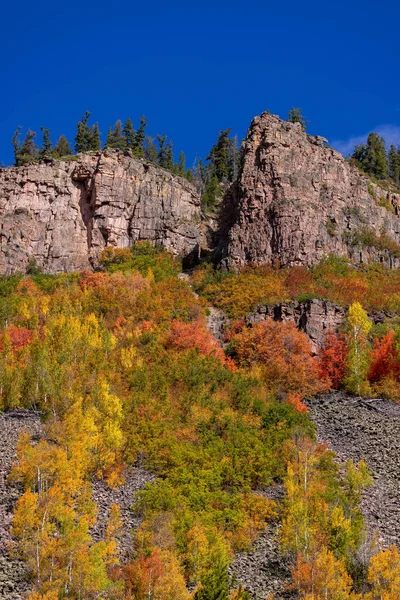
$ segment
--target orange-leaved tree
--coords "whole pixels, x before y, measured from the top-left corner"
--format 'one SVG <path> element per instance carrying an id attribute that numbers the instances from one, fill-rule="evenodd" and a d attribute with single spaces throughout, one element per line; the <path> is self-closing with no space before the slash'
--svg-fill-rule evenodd
<path id="1" fill-rule="evenodd" d="M 271 390 L 288 394 L 293 392 L 301 398 L 320 392 L 328 387 L 327 383 L 320 378 L 317 360 L 312 355 L 310 343 L 306 334 L 298 330 L 292 322 L 278 322 L 270 320 L 255 324 L 252 328 L 247 328 L 232 338 L 232 347 L 238 363 L 242 367 L 250 367 L 255 364 L 260 367 L 263 379 Z"/>
<path id="2" fill-rule="evenodd" d="M 318 356 L 320 368 L 320 373 L 322 378 L 326 378 L 334 389 L 338 388 L 344 379 L 346 371 L 346 360 L 348 352 L 348 341 L 345 335 L 329 331 L 326 335 L 323 346 Z"/>
<path id="3" fill-rule="evenodd" d="M 178 320 L 171 321 L 171 328 L 166 340 L 166 344 L 168 348 L 173 348 L 179 350 L 184 350 L 192 348 L 197 348 L 202 355 L 209 356 L 213 356 L 229 367 L 230 369 L 234 369 L 234 364 L 225 354 L 211 333 L 207 330 L 202 321 L 196 320 L 188 323 Z"/>
<path id="4" fill-rule="evenodd" d="M 391 376 L 397 378 L 400 374 L 400 365 L 399 354 L 396 345 L 395 334 L 393 330 L 391 330 L 380 339 L 375 339 L 374 346 L 371 356 L 371 361 L 368 373 L 368 379 L 372 382 L 376 382 L 385 377 Z"/>

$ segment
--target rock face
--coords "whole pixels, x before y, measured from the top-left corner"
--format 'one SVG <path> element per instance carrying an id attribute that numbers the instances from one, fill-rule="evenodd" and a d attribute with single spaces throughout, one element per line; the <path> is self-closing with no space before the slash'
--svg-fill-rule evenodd
<path id="1" fill-rule="evenodd" d="M 93 267 L 101 250 L 110 245 L 126 247 L 138 240 L 149 240 L 153 243 L 160 243 L 175 254 L 184 256 L 198 252 L 199 240 L 200 200 L 192 185 L 184 179 L 121 152 L 107 150 L 103 152 L 80 155 L 73 161 L 51 161 L 17 168 L 0 169 L 0 273 L 5 274 L 25 270 L 30 260 L 34 260 L 47 272 L 73 271 Z"/>
<path id="2" fill-rule="evenodd" d="M 254 312 L 248 314 L 245 319 L 246 323 L 250 325 L 271 318 L 276 321 L 293 321 L 298 328 L 306 333 L 309 337 L 313 350 L 316 351 L 321 348 L 324 342 L 327 331 L 337 332 L 341 328 L 346 316 L 346 312 L 345 308 L 334 304 L 334 303 L 319 299 L 312 299 L 302 303 L 299 302 L 283 303 L 273 306 L 263 305 L 258 306 Z"/>
<path id="3" fill-rule="evenodd" d="M 257 264 L 278 261 L 283 265 L 312 265 L 330 253 L 348 257 L 355 263 L 378 259 L 394 266 L 399 264 L 400 222 L 400 195 L 386 191 L 363 176 L 336 151 L 326 146 L 324 138 L 307 135 L 298 124 L 289 123 L 269 114 L 265 113 L 253 120 L 243 150 L 243 160 L 234 217 L 235 222 L 229 233 L 228 264 L 235 269 L 249 262 Z M 396 242 L 390 250 L 385 248 Z"/>

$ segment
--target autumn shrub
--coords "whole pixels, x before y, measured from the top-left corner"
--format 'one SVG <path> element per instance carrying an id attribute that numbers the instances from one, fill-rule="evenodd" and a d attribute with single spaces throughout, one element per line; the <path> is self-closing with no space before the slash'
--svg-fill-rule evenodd
<path id="1" fill-rule="evenodd" d="M 252 328 L 246 328 L 239 334 L 232 338 L 232 353 L 239 366 L 250 368 L 254 365 L 260 366 L 262 378 L 268 388 L 278 393 L 297 393 L 301 398 L 318 393 L 327 388 L 327 384 L 320 379 L 317 360 L 312 356 L 310 344 L 307 336 L 296 328 L 293 322 L 278 322 L 270 320 L 255 324 Z"/>
<path id="2" fill-rule="evenodd" d="M 184 350 L 192 348 L 197 348 L 201 354 L 206 356 L 211 355 L 215 357 L 231 369 L 235 368 L 233 361 L 227 357 L 216 340 L 202 322 L 198 320 L 187 323 L 177 320 L 171 322 L 171 328 L 166 339 L 166 346 L 170 348 L 174 348 L 178 350 Z"/>
<path id="3" fill-rule="evenodd" d="M 234 319 L 241 317 L 253 309 L 259 304 L 273 304 L 283 301 L 288 300 L 289 297 L 284 284 L 284 272 L 269 266 L 257 268 L 248 267 L 236 275 L 232 275 L 223 278 L 219 282 L 203 285 L 199 284 L 198 279 L 194 278 L 195 289 L 199 289 L 208 301 L 212 301 L 213 305 L 222 310 L 230 317 Z"/>
<path id="4" fill-rule="evenodd" d="M 99 262 L 108 272 L 113 273 L 120 271 L 126 272 L 134 270 L 139 271 L 142 275 L 147 276 L 151 273 L 157 282 L 158 281 L 177 275 L 182 269 L 181 262 L 170 253 L 160 246 L 155 247 L 148 241 L 142 242 L 138 242 L 129 248 L 117 248 L 109 246 L 103 250 L 99 257 Z"/>

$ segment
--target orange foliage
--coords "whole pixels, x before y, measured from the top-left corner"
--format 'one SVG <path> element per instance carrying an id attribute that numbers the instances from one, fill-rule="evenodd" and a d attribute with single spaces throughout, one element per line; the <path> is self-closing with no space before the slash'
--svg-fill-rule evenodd
<path id="1" fill-rule="evenodd" d="M 233 337 L 233 343 L 239 365 L 245 367 L 257 364 L 261 366 L 263 378 L 272 391 L 287 393 L 295 393 L 301 398 L 318 392 L 327 389 L 327 384 L 320 379 L 317 360 L 312 356 L 310 343 L 306 334 L 298 330 L 293 322 L 276 322 L 271 319 L 257 324 L 251 328 L 246 328 L 238 335 Z"/>
<path id="2" fill-rule="evenodd" d="M 352 583 L 351 579 L 347 573 L 343 561 L 336 559 L 332 552 L 323 547 L 320 551 L 314 555 L 310 560 L 306 561 L 301 553 L 298 554 L 296 564 L 292 571 L 294 585 L 301 594 L 303 598 L 333 600 L 350 600 Z"/>
<path id="3" fill-rule="evenodd" d="M 346 365 L 346 359 L 348 352 L 348 345 L 346 337 L 342 334 L 336 334 L 332 332 L 328 332 L 325 338 L 324 345 L 319 354 L 319 359 L 320 373 L 321 377 L 329 380 L 333 388 L 338 388 L 344 377 Z"/>
<path id="4" fill-rule="evenodd" d="M 400 373 L 400 369 L 399 356 L 396 347 L 395 334 L 393 330 L 391 330 L 379 340 L 375 340 L 371 358 L 371 362 L 368 374 L 368 379 L 372 382 L 376 382 L 386 377 L 391 376 L 399 377 Z"/>
<path id="5" fill-rule="evenodd" d="M 291 393 L 289 393 L 287 397 L 287 402 L 293 406 L 298 412 L 303 413 L 308 412 L 308 407 L 303 403 L 302 403 L 300 398 L 297 394 Z"/>
<path id="6" fill-rule="evenodd" d="M 198 320 L 187 323 L 177 320 L 171 322 L 171 329 L 167 338 L 166 346 L 170 348 L 174 348 L 178 350 L 184 350 L 192 348 L 197 348 L 202 355 L 209 356 L 213 356 L 219 360 L 229 368 L 234 371 L 235 366 L 232 360 L 227 357 L 213 336 L 206 328 L 202 322 Z"/>

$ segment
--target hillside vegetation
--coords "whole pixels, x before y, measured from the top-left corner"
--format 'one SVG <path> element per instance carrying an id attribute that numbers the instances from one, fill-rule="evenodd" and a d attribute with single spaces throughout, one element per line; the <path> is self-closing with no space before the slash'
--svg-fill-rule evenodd
<path id="1" fill-rule="evenodd" d="M 0 400 L 2 410 L 19 407 L 41 410 L 47 435 L 38 442 L 22 434 L 11 479 L 22 483 L 24 491 L 15 507 L 12 532 L 16 551 L 26 562 L 33 580 L 29 600 L 111 598 L 169 600 L 247 599 L 248 594 L 229 578 L 227 568 L 235 552 L 246 550 L 271 519 L 281 519 L 281 547 L 293 563 L 293 588 L 301 599 L 396 598 L 400 576 L 400 555 L 394 547 L 380 553 L 366 537 L 359 504 L 363 490 L 372 482 L 365 465 L 349 463 L 341 474 L 330 451 L 318 444 L 303 399 L 343 383 L 355 392 L 378 382 L 398 382 L 398 331 L 376 332 L 374 349 L 369 349 L 370 321 L 360 304 L 352 303 L 348 320 L 349 338 L 333 337 L 320 357 L 313 357 L 307 337 L 290 323 L 264 322 L 250 329 L 239 326 L 232 333 L 228 355 L 222 351 L 205 326 L 206 305 L 177 276 L 181 265 L 167 253 L 143 243 L 128 250 L 109 250 L 101 256 L 106 272 L 51 276 L 45 275 L 3 277 L 0 282 Z M 193 275 L 197 289 L 237 318 L 251 307 L 242 290 L 251 288 L 255 299 L 274 302 L 282 298 L 324 289 L 329 296 L 337 286 L 329 282 L 332 276 L 348 282 L 347 303 L 359 299 L 360 290 L 384 279 L 379 269 L 354 274 L 347 266 L 328 263 L 319 270 L 305 271 L 248 270 L 236 276 L 223 276 L 203 269 Z M 104 539 L 94 542 L 90 534 L 98 511 L 91 494 L 92 483 L 99 478 L 113 488 L 123 484 L 126 467 L 139 463 L 158 476 L 143 489 L 132 508 L 142 519 L 129 560 L 121 553 L 118 540 L 122 525 L 117 504 L 111 507 Z M 283 505 L 268 499 L 261 491 L 278 482 L 283 482 L 287 493 Z M 361 561 L 359 549 L 367 545 L 369 550 Z"/>

